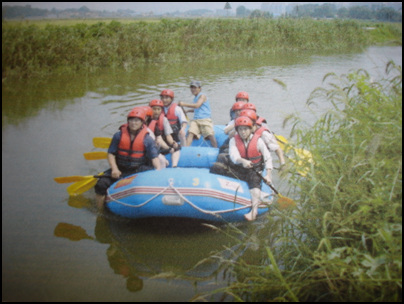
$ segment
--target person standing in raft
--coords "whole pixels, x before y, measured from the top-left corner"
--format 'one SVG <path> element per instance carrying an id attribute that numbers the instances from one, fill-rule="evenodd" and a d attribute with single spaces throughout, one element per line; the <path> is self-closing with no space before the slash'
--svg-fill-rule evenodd
<path id="1" fill-rule="evenodd" d="M 241 116 L 235 119 L 236 135 L 230 140 L 229 147 L 229 158 L 225 157 L 220 158 L 212 167 L 209 172 L 224 175 L 246 181 L 249 187 L 251 196 L 251 211 L 244 216 L 248 221 L 252 221 L 256 219 L 258 211 L 258 206 L 261 200 L 261 178 L 257 173 L 261 173 L 265 165 L 266 173 L 266 177 L 264 177 L 267 183 L 271 183 L 271 172 L 273 167 L 271 155 L 260 135 L 253 133 L 253 122 L 249 117 Z"/>
<path id="2" fill-rule="evenodd" d="M 174 92 L 169 89 L 165 89 L 160 93 L 160 97 L 164 104 L 164 112 L 170 124 L 173 131 L 173 138 L 176 142 L 180 142 L 182 146 L 186 146 L 186 129 L 188 122 L 184 112 L 181 107 L 174 103 Z"/>
<path id="3" fill-rule="evenodd" d="M 95 186 L 97 205 L 99 209 L 103 208 L 106 194 L 110 185 L 119 179 L 123 178 L 135 173 L 155 169 L 160 171 L 160 165 L 158 149 L 155 142 L 149 134 L 145 125 L 146 113 L 142 108 L 134 108 L 129 113 L 127 117 L 127 124 L 122 125 L 117 133 L 114 134 L 108 150 L 108 161 L 111 168 L 104 172 L 106 176 L 100 178 Z"/>
<path id="4" fill-rule="evenodd" d="M 191 92 L 195 96 L 192 104 L 181 102 L 178 103 L 179 106 L 188 107 L 194 109 L 194 117 L 190 124 L 186 141 L 186 146 L 191 146 L 194 137 L 200 138 L 201 134 L 205 138 L 209 139 L 213 147 L 217 148 L 217 143 L 214 132 L 213 123 L 211 117 L 211 110 L 209 102 L 207 96 L 201 93 L 201 81 L 192 81 L 190 85 Z"/>

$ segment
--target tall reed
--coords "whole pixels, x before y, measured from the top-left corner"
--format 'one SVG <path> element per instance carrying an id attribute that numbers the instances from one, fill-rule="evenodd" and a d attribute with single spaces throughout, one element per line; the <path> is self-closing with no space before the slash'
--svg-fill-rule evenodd
<path id="1" fill-rule="evenodd" d="M 3 75 L 16 75 L 20 77 L 38 76 L 44 73 L 54 73 L 65 69 L 73 71 L 81 70 L 92 71 L 102 67 L 113 67 L 121 69 L 131 69 L 146 62 L 165 63 L 181 60 L 192 60 L 210 57 L 220 58 L 224 56 L 260 54 L 289 51 L 314 50 L 330 50 L 351 48 L 369 44 L 370 35 L 368 31 L 363 30 L 360 22 L 339 20 L 329 21 L 283 19 L 271 20 L 229 19 L 197 19 L 189 20 L 177 19 L 171 20 L 163 19 L 159 22 L 150 22 L 138 21 L 124 24 L 117 21 L 92 23 L 81 23 L 67 26 L 49 24 L 45 27 L 18 25 L 2 24 L 2 67 Z"/>
<path id="2" fill-rule="evenodd" d="M 293 131 L 297 138 L 297 145 L 307 148 L 313 153 L 314 162 L 302 164 L 310 167 L 307 177 L 292 175 L 290 180 L 298 201 L 298 207 L 288 212 L 273 210 L 266 221 L 256 226 L 252 233 L 241 233 L 245 250 L 243 257 L 227 262 L 227 272 L 232 274 L 228 287 L 220 291 L 236 300 L 259 301 L 402 301 L 402 74 L 401 67 L 389 62 L 386 69 L 388 78 L 375 83 L 366 71 L 362 70 L 338 77 L 333 74 L 326 75 L 327 86 L 314 90 L 307 104 L 315 113 L 328 102 L 328 109 L 312 124 L 303 121 L 295 115 L 288 118 L 286 123 L 294 123 Z"/>

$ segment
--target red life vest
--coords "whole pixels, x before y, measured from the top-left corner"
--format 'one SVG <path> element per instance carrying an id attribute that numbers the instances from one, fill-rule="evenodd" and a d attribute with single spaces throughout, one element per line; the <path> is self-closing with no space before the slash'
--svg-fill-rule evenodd
<path id="1" fill-rule="evenodd" d="M 241 157 L 245 159 L 251 160 L 254 165 L 260 165 L 262 162 L 263 157 L 262 156 L 257 147 L 258 139 L 259 139 L 261 135 L 256 133 L 255 132 L 252 138 L 246 148 L 243 141 L 239 135 L 239 134 L 234 135 L 236 145 L 240 154 Z"/>
<path id="2" fill-rule="evenodd" d="M 156 126 L 163 134 L 164 128 L 164 117 L 165 117 L 163 112 L 162 112 L 157 120 L 153 119 L 148 126 L 148 127 L 151 131 L 155 133 L 156 136 L 160 134 L 156 134 Z M 159 133 L 158 131 L 157 133 Z"/>
<path id="3" fill-rule="evenodd" d="M 126 157 L 129 157 L 133 159 L 140 159 L 144 158 L 145 154 L 144 138 L 148 132 L 146 127 L 144 126 L 136 136 L 131 143 L 131 139 L 127 124 L 121 126 L 121 138 L 118 147 L 118 155 Z"/>
<path id="4" fill-rule="evenodd" d="M 176 125 L 174 124 L 179 124 L 179 119 L 175 114 L 175 110 L 177 106 L 177 104 L 176 103 L 172 103 L 169 107 L 167 111 L 166 116 L 171 126 Z"/>
<path id="5" fill-rule="evenodd" d="M 261 127 L 257 129 L 254 133 L 255 134 L 256 134 L 260 137 L 261 137 L 263 132 L 266 131 L 270 132 L 268 128 L 261 126 Z"/>

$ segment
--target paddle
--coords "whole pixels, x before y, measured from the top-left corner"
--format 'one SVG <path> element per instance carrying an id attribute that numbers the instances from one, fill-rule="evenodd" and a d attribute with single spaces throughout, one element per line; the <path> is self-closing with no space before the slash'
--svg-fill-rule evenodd
<path id="1" fill-rule="evenodd" d="M 280 209 L 285 209 L 289 207 L 293 207 L 296 206 L 295 202 L 291 199 L 282 195 L 274 188 L 272 184 L 267 182 L 264 178 L 258 171 L 254 170 L 254 171 L 261 179 L 266 184 L 274 191 L 276 195 L 278 195 L 278 202 Z"/>
<path id="2" fill-rule="evenodd" d="M 69 183 L 76 182 L 87 181 L 88 179 L 97 178 L 103 176 L 101 172 L 100 174 L 102 175 L 97 175 L 79 176 L 78 175 L 63 177 L 56 177 L 55 176 L 54 181 L 61 184 L 64 183 Z"/>
<path id="3" fill-rule="evenodd" d="M 96 151 L 94 152 L 87 152 L 83 154 L 86 160 L 92 160 L 107 159 L 107 157 L 108 153 L 103 151 Z"/>
<path id="4" fill-rule="evenodd" d="M 292 146 L 290 146 L 286 138 L 280 135 L 277 135 L 272 132 L 272 133 L 280 144 L 282 151 L 283 149 L 286 153 L 285 149 L 291 148 L 294 152 L 298 159 L 296 159 L 289 157 L 285 154 L 284 155 L 295 164 L 298 169 L 298 173 L 302 176 L 306 176 L 309 170 L 309 166 L 308 168 L 307 163 L 313 163 L 313 157 L 310 151 L 300 148 L 295 148 Z M 288 145 L 288 147 L 284 146 Z"/>
<path id="5" fill-rule="evenodd" d="M 70 183 L 74 182 L 74 184 L 73 184 L 66 188 L 69 195 L 74 196 L 79 195 L 89 190 L 93 187 L 94 187 L 97 182 L 97 178 L 99 178 L 103 176 L 109 176 L 107 175 L 103 175 L 103 173 L 96 175 L 83 176 L 79 176 L 57 177 L 53 179 L 58 183 Z"/>
<path id="6" fill-rule="evenodd" d="M 93 143 L 94 147 L 99 148 L 109 148 L 110 144 L 112 139 L 107 137 L 96 137 L 94 138 L 93 139 Z"/>
<path id="7" fill-rule="evenodd" d="M 187 120 L 188 122 L 189 120 L 189 119 L 187 115 L 187 113 L 184 108 L 183 106 L 180 106 L 182 110 L 183 111 L 185 116 Z"/>
<path id="8" fill-rule="evenodd" d="M 293 149 L 296 153 L 296 155 L 302 159 L 307 159 L 310 163 L 312 159 L 312 155 L 310 151 L 300 148 L 295 148 L 289 145 L 289 147 Z M 272 133 L 276 138 L 279 143 L 281 143 L 281 146 L 282 150 L 285 150 L 285 145 L 287 145 L 289 144 L 286 138 L 281 135 L 279 135 Z"/>

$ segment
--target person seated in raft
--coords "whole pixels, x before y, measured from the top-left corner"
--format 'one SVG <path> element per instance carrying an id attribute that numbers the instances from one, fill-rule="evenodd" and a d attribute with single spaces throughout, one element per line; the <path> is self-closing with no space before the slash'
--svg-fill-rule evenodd
<path id="1" fill-rule="evenodd" d="M 269 127 L 265 118 L 259 117 L 256 113 L 256 106 L 251 103 L 243 105 L 243 109 L 240 113 L 240 115 L 248 117 L 253 120 L 254 124 L 253 132 L 260 132 L 261 136 L 270 152 L 275 152 L 279 160 L 281 167 L 285 165 L 285 159 L 283 151 L 279 145 L 277 140 L 274 134 L 270 131 Z"/>
<path id="2" fill-rule="evenodd" d="M 211 173 L 219 174 L 243 180 L 247 182 L 250 190 L 252 207 L 250 212 L 244 216 L 248 221 L 252 221 L 256 219 L 258 206 L 260 202 L 261 191 L 261 172 L 265 166 L 267 174 L 264 178 L 266 182 L 271 183 L 272 160 L 271 155 L 259 134 L 253 134 L 253 122 L 249 117 L 241 116 L 235 119 L 236 135 L 230 140 L 229 149 L 229 157 L 218 157 L 217 163 L 214 163 L 210 170 Z"/>
<path id="3" fill-rule="evenodd" d="M 164 89 L 160 94 L 160 98 L 163 102 L 164 106 L 164 112 L 170 124 L 173 131 L 172 137 L 176 142 L 180 142 L 181 146 L 185 146 L 186 142 L 186 129 L 188 122 L 184 112 L 182 108 L 172 101 L 174 101 L 174 92 L 169 89 Z"/>
<path id="4" fill-rule="evenodd" d="M 166 160 L 163 155 L 170 153 L 172 153 L 172 167 L 177 167 L 180 155 L 180 151 L 181 147 L 173 138 L 173 131 L 168 120 L 165 116 L 163 111 L 164 105 L 162 101 L 157 99 L 153 99 L 149 104 L 153 111 L 153 115 L 148 127 L 154 134 L 156 138 L 156 143 L 160 153 L 165 160 L 161 164 L 161 168 L 166 168 Z"/>
<path id="5" fill-rule="evenodd" d="M 248 103 L 249 101 L 249 95 L 248 93 L 244 91 L 241 91 L 237 93 L 235 97 L 235 102 L 241 102 Z M 237 116 L 234 109 L 233 110 L 233 106 L 230 110 L 230 119 L 233 120 L 237 118 Z"/>
<path id="6" fill-rule="evenodd" d="M 234 117 L 226 126 L 224 130 L 224 133 L 228 135 L 229 137 L 230 138 L 234 136 L 236 132 L 235 131 L 235 126 L 234 122 L 236 118 L 240 116 L 240 112 L 243 110 L 244 106 L 247 103 L 244 101 L 236 101 L 233 105 L 231 109 L 233 117 Z"/>
<path id="7" fill-rule="evenodd" d="M 122 125 L 117 133 L 115 133 L 110 144 L 107 158 L 111 169 L 104 172 L 106 176 L 100 178 L 95 186 L 97 204 L 98 208 L 102 209 L 104 204 L 106 193 L 111 184 L 120 179 L 135 173 L 155 169 L 160 171 L 160 165 L 158 149 L 154 140 L 149 134 L 145 124 L 146 112 L 141 108 L 133 108 L 127 116 L 127 124 Z"/>
<path id="8" fill-rule="evenodd" d="M 235 133 L 236 133 L 235 128 L 235 118 L 239 117 L 241 115 L 239 115 L 243 107 L 246 103 L 245 101 L 236 101 L 233 105 L 231 109 L 232 114 L 233 112 L 234 119 L 233 119 L 228 123 L 224 129 L 224 133 L 228 135 L 227 139 L 224 141 L 219 150 L 219 153 L 227 153 L 228 155 L 229 146 L 229 142 L 232 137 L 234 137 Z"/>
<path id="9" fill-rule="evenodd" d="M 191 146 L 194 137 L 200 138 L 201 134 L 205 138 L 209 139 L 211 143 L 212 147 L 217 147 L 217 143 L 214 132 L 213 122 L 211 118 L 211 110 L 209 101 L 208 97 L 201 92 L 201 81 L 192 81 L 190 85 L 191 92 L 195 96 L 192 104 L 182 102 L 178 102 L 179 106 L 194 108 L 194 116 L 192 121 L 191 121 L 186 140 L 186 146 Z"/>

